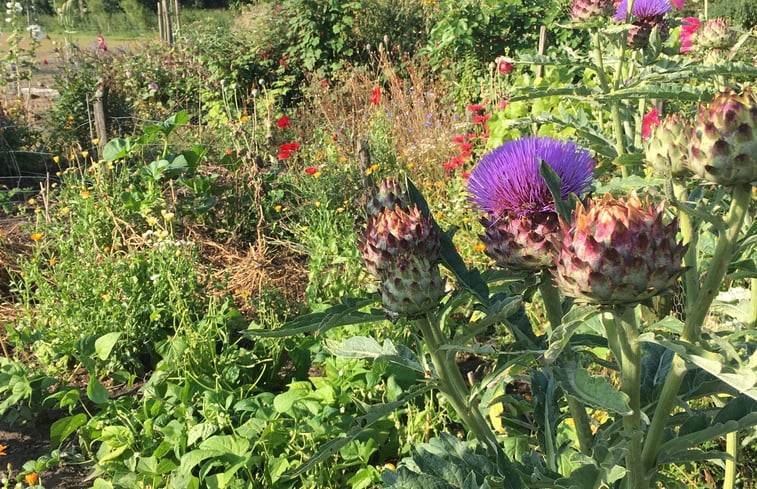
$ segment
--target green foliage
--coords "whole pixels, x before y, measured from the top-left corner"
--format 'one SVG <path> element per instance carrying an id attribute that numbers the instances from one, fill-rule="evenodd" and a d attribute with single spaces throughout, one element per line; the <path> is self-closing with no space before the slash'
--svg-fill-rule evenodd
<path id="1" fill-rule="evenodd" d="M 726 18 L 732 20 L 735 24 L 739 25 L 745 29 L 750 29 L 757 25 L 757 2 L 754 0 L 721 0 L 716 2 L 711 2 L 709 14 L 710 18 Z"/>

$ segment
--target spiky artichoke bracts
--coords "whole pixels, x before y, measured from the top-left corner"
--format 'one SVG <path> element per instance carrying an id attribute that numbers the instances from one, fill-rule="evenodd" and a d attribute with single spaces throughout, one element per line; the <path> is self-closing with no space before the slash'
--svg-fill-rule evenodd
<path id="1" fill-rule="evenodd" d="M 415 317 L 436 308 L 444 294 L 444 282 L 440 275 L 439 266 L 441 245 L 440 232 L 430 217 L 424 217 L 415 204 L 407 210 L 395 202 L 403 202 L 403 197 L 394 197 L 385 199 L 392 207 L 384 207 L 376 215 L 369 213 L 366 228 L 360 237 L 359 245 L 368 272 L 378 281 L 384 309 L 392 320 L 401 317 Z M 381 187 L 386 190 L 391 188 L 391 183 Z M 383 194 L 389 195 L 392 191 Z"/>
<path id="2" fill-rule="evenodd" d="M 614 11 L 614 5 L 612 0 L 573 0 L 570 12 L 571 19 L 575 23 L 584 23 L 607 17 Z"/>
<path id="3" fill-rule="evenodd" d="M 616 199 L 607 194 L 600 200 L 585 206 L 580 204 L 575 211 L 573 223 L 562 222 L 563 240 L 554 271 L 556 283 L 565 295 L 582 302 L 606 305 L 635 304 L 670 290 L 683 271 L 682 260 L 686 247 L 676 240 L 678 226 L 675 220 L 667 225 L 663 224 L 663 205 L 653 206 L 647 201 L 643 204 L 633 192 L 626 200 Z"/>
<path id="4" fill-rule="evenodd" d="M 657 172 L 664 176 L 671 176 L 678 179 L 684 178 L 689 172 L 684 163 L 688 156 L 692 128 L 688 121 L 677 114 L 672 114 L 667 116 L 661 124 L 652 127 L 650 137 L 644 140 L 645 158 Z"/>
<path id="5" fill-rule="evenodd" d="M 706 181 L 727 186 L 757 182 L 757 98 L 752 88 L 745 88 L 741 94 L 729 89 L 716 95 L 710 105 L 700 105 L 691 140 L 689 157 L 686 163 L 690 170 Z"/>

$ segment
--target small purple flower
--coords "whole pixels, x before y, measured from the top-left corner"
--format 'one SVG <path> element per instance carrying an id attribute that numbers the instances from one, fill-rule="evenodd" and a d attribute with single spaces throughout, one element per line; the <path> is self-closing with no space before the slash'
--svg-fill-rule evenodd
<path id="1" fill-rule="evenodd" d="M 672 9 L 670 2 L 667 0 L 634 0 L 632 7 L 632 16 L 640 19 L 661 16 L 668 12 Z M 628 0 L 622 0 L 617 7 L 614 19 L 618 22 L 625 22 L 628 9 Z"/>
<path id="2" fill-rule="evenodd" d="M 474 203 L 493 218 L 497 218 L 509 213 L 522 216 L 535 212 L 554 211 L 555 207 L 553 198 L 539 170 L 539 160 L 546 161 L 562 180 L 562 198 L 566 198 L 572 193 L 579 195 L 592 183 L 594 162 L 588 150 L 582 149 L 573 143 L 545 137 L 525 137 L 507 142 L 483 156 L 469 177 L 469 192 Z"/>
<path id="3" fill-rule="evenodd" d="M 153 82 L 149 83 L 151 84 L 148 84 L 148 88 L 153 91 L 157 91 L 159 87 L 157 83 Z"/>

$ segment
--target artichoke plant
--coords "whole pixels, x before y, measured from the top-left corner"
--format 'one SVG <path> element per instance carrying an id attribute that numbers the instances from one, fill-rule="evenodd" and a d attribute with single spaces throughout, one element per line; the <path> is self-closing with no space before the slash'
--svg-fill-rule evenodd
<path id="1" fill-rule="evenodd" d="M 690 170 L 706 181 L 727 186 L 753 183 L 757 178 L 757 98 L 751 88 L 745 88 L 741 94 L 730 89 L 716 95 L 710 104 L 700 106 L 692 134 L 687 164 Z"/>
<path id="2" fill-rule="evenodd" d="M 400 187 L 390 182 L 385 182 L 374 199 L 374 205 L 378 208 L 376 202 L 383 200 L 392 206 L 386 206 L 375 215 L 369 213 L 365 231 L 360 237 L 360 247 L 367 270 L 378 281 L 384 309 L 392 320 L 402 317 L 416 317 L 437 307 L 444 293 L 444 282 L 440 274 L 439 267 L 441 243 L 439 230 L 434 224 L 430 217 L 424 217 L 415 204 L 410 209 L 401 204 L 407 200 L 394 193 Z"/>
<path id="3" fill-rule="evenodd" d="M 714 49 L 723 50 L 732 48 L 737 40 L 737 33 L 728 24 L 726 20 L 722 19 L 712 19 L 703 23 L 696 33 L 694 40 L 696 48 L 701 51 L 706 51 Z"/>
<path id="4" fill-rule="evenodd" d="M 580 302 L 607 305 L 632 305 L 670 290 L 683 272 L 682 259 L 687 247 L 677 241 L 678 224 L 675 220 L 667 225 L 663 224 L 663 205 L 653 206 L 647 201 L 643 203 L 634 192 L 625 201 L 606 194 L 600 200 L 585 206 L 579 203 L 574 213 L 573 223 L 561 222 L 564 234 L 554 273 L 557 285 L 566 296 L 573 297 Z"/>
<path id="5" fill-rule="evenodd" d="M 603 18 L 610 15 L 614 9 L 613 0 L 574 0 L 571 7 L 570 14 L 572 21 L 576 23 L 584 23 Z"/>
<path id="6" fill-rule="evenodd" d="M 473 202 L 484 214 L 481 220 L 486 232 L 480 237 L 486 247 L 485 251 L 499 266 L 523 270 L 537 271 L 552 266 L 554 254 L 557 250 L 560 234 L 554 200 L 546 183 L 539 173 L 540 161 L 545 161 L 562 180 L 561 197 L 566 198 L 571 194 L 581 195 L 592 182 L 592 171 L 595 164 L 588 151 L 572 143 L 544 137 L 526 137 L 507 142 L 484 156 L 472 172 L 469 179 L 469 191 Z"/>
<path id="7" fill-rule="evenodd" d="M 684 163 L 688 156 L 692 128 L 688 121 L 676 114 L 671 114 L 666 117 L 662 123 L 653 127 L 649 138 L 644 141 L 645 156 L 646 160 L 656 171 L 664 176 L 671 176 L 677 179 L 683 179 L 689 172 Z"/>
<path id="8" fill-rule="evenodd" d="M 669 25 L 663 16 L 672 9 L 671 4 L 666 0 L 634 0 L 632 7 L 632 15 L 631 22 L 634 26 L 628 31 L 627 40 L 628 45 L 634 48 L 642 48 L 647 46 L 652 32 L 654 28 L 658 28 L 660 39 L 665 40 L 669 35 Z M 623 0 L 617 5 L 614 19 L 618 22 L 625 22 L 628 11 L 628 0 Z"/>

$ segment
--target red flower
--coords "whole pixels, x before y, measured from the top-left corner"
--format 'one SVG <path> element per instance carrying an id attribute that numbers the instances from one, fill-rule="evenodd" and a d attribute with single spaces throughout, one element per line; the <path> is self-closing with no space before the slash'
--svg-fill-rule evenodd
<path id="1" fill-rule="evenodd" d="M 287 128 L 291 128 L 290 120 L 288 116 L 284 115 L 277 120 L 276 124 L 279 128 L 283 130 Z"/>
<path id="2" fill-rule="evenodd" d="M 498 104 L 498 106 L 497 106 L 499 110 L 503 110 L 507 107 L 508 103 L 506 100 L 501 100 Z"/>
<path id="3" fill-rule="evenodd" d="M 514 68 L 512 63 L 504 59 L 500 59 L 498 63 L 498 69 L 500 73 L 504 74 L 508 74 L 512 72 Z"/>
<path id="4" fill-rule="evenodd" d="M 643 117 L 642 132 L 642 137 L 646 139 L 651 135 L 652 128 L 660 125 L 660 120 L 658 116 L 658 109 L 653 109 Z"/>
<path id="5" fill-rule="evenodd" d="M 470 104 L 466 106 L 468 110 L 475 113 L 483 110 L 484 109 L 483 105 L 479 104 Z"/>
<path id="6" fill-rule="evenodd" d="M 233 154 L 233 151 L 230 149 L 228 149 L 223 153 L 227 156 L 229 156 Z"/>
<path id="7" fill-rule="evenodd" d="M 463 170 L 461 173 L 461 177 L 464 179 L 468 179 L 470 175 L 470 172 L 468 171 Z"/>
<path id="8" fill-rule="evenodd" d="M 451 172 L 452 171 L 454 170 L 455 166 L 451 161 L 443 164 L 444 169 Z"/>
<path id="9" fill-rule="evenodd" d="M 328 80 L 324 79 L 321 81 L 321 85 L 323 88 L 327 88 L 329 87 L 329 83 Z"/>
<path id="10" fill-rule="evenodd" d="M 307 174 L 312 175 L 313 175 L 318 172 L 318 169 L 315 167 L 306 167 L 304 170 Z"/>
<path id="11" fill-rule="evenodd" d="M 695 33 L 702 23 L 697 17 L 687 17 L 682 19 L 682 24 L 679 38 L 680 44 L 680 52 L 683 53 L 691 51 L 693 46 L 693 38 Z"/>
<path id="12" fill-rule="evenodd" d="M 295 142 L 290 143 L 286 143 L 279 146 L 279 153 L 277 157 L 279 159 L 285 159 L 291 156 L 293 152 L 299 149 L 300 145 Z"/>
<path id="13" fill-rule="evenodd" d="M 376 105 L 378 105 L 381 97 L 381 89 L 379 85 L 372 90 L 372 92 L 370 100 L 371 104 Z"/>
<path id="14" fill-rule="evenodd" d="M 466 135 L 457 135 L 453 137 L 452 141 L 456 143 L 461 144 L 465 142 L 468 136 Z"/>
<path id="15" fill-rule="evenodd" d="M 472 148 L 472 143 L 466 142 L 467 143 L 462 143 L 460 146 L 461 152 L 463 152 L 470 151 Z"/>
<path id="16" fill-rule="evenodd" d="M 490 118 L 490 114 L 483 115 L 476 114 L 473 118 L 473 122 L 476 124 L 485 124 L 488 119 Z"/>

